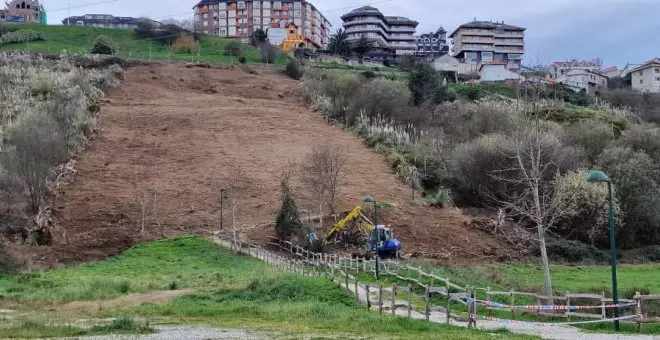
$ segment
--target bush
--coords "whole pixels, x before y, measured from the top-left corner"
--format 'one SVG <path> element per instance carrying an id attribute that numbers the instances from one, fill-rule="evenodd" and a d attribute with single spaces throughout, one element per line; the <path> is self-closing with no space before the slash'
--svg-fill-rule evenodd
<path id="1" fill-rule="evenodd" d="M 242 55 L 243 49 L 243 45 L 240 41 L 236 40 L 231 40 L 224 48 L 224 54 L 228 56 L 240 57 Z"/>
<path id="2" fill-rule="evenodd" d="M 375 79 L 360 86 L 349 104 L 348 111 L 345 119 L 345 123 L 352 125 L 361 113 L 370 119 L 379 119 L 400 121 L 404 121 L 411 117 L 406 117 L 409 112 L 408 107 L 408 103 L 410 100 L 410 93 L 401 83 L 383 79 Z"/>
<path id="3" fill-rule="evenodd" d="M 370 71 L 365 71 L 360 73 L 360 76 L 366 80 L 368 80 L 375 79 L 377 76 L 375 72 L 368 70 Z"/>
<path id="4" fill-rule="evenodd" d="M 606 185 L 598 185 L 587 181 L 588 172 L 583 170 L 575 172 L 570 172 L 563 176 L 557 178 L 554 183 L 554 200 L 557 211 L 556 233 L 564 238 L 570 239 L 596 246 L 606 247 L 608 243 L 609 210 L 608 199 L 608 190 Z M 618 203 L 615 201 L 615 213 L 619 218 L 620 214 Z M 621 228 L 621 220 L 617 223 Z"/>
<path id="5" fill-rule="evenodd" d="M 546 247 L 550 260 L 559 262 L 563 261 L 575 263 L 586 262 L 590 262 L 601 263 L 609 261 L 609 255 L 605 252 L 593 246 L 575 241 L 569 241 L 548 237 L 546 240 Z M 536 256 L 540 256 L 540 250 L 537 245 L 533 250 L 533 254 Z"/>
<path id="6" fill-rule="evenodd" d="M 198 53 L 200 49 L 200 45 L 191 34 L 181 34 L 174 42 L 172 45 L 172 50 L 179 52 L 191 54 L 194 53 Z"/>
<path id="7" fill-rule="evenodd" d="M 408 79 L 408 83 L 409 89 L 412 94 L 412 104 L 416 106 L 420 106 L 424 104 L 432 104 L 437 105 L 448 99 L 446 86 L 443 85 L 439 73 L 428 64 L 426 63 L 416 63 L 410 73 Z"/>
<path id="8" fill-rule="evenodd" d="M 102 35 L 98 35 L 95 39 L 90 48 L 90 53 L 95 54 L 113 55 L 116 51 L 115 44 L 109 37 Z"/>
<path id="9" fill-rule="evenodd" d="M 245 56 L 241 55 L 238 59 L 239 63 L 243 64 L 247 63 L 247 60 Z"/>
<path id="10" fill-rule="evenodd" d="M 453 197 L 451 189 L 445 188 L 440 188 L 432 199 L 429 200 L 430 205 L 439 207 L 443 208 L 450 207 L 454 204 Z"/>
<path id="11" fill-rule="evenodd" d="M 67 154 L 65 141 L 59 128 L 54 120 L 45 114 L 34 112 L 25 114 L 19 122 L 10 128 L 7 134 L 7 151 L 2 160 L 3 165 L 10 175 L 18 179 L 22 186 L 32 212 L 36 215 L 39 211 L 40 204 L 47 191 L 47 181 L 49 177 L 51 168 L 57 165 L 64 160 Z"/>
<path id="12" fill-rule="evenodd" d="M 583 149 L 591 165 L 594 164 L 601 152 L 611 144 L 615 137 L 611 125 L 599 121 L 591 120 L 586 120 L 565 127 L 563 140 L 568 144 Z"/>
<path id="13" fill-rule="evenodd" d="M 189 31 L 179 26 L 170 24 L 157 26 L 152 21 L 144 19 L 138 21 L 135 31 L 135 35 L 139 38 L 146 39 L 150 39 L 159 44 L 169 46 L 182 35 L 192 35 L 195 41 L 199 40 L 197 34 Z"/>
<path id="14" fill-rule="evenodd" d="M 36 41 L 41 41 L 45 40 L 44 35 L 40 32 L 29 29 L 20 29 L 22 30 L 13 31 L 5 33 L 0 36 L 0 44 L 5 43 L 22 43 Z"/>
<path id="15" fill-rule="evenodd" d="M 263 63 L 266 63 L 271 64 L 275 62 L 279 56 L 280 55 L 280 51 L 278 47 L 272 44 L 268 43 L 260 45 L 260 50 Z"/>
<path id="16" fill-rule="evenodd" d="M 291 194 L 288 182 L 286 180 L 281 183 L 282 196 L 283 200 L 281 208 L 276 219 L 275 230 L 279 239 L 288 240 L 304 231 L 304 226 L 300 219 L 298 211 L 294 200 Z"/>
<path id="17" fill-rule="evenodd" d="M 302 66 L 298 61 L 294 60 L 290 60 L 287 64 L 286 66 L 285 73 L 286 74 L 293 79 L 297 80 L 301 79 L 304 73 L 303 72 Z"/>
<path id="18" fill-rule="evenodd" d="M 648 124 L 642 125 L 633 125 L 629 130 L 625 131 L 617 143 L 626 148 L 630 148 L 634 151 L 642 151 L 653 158 L 655 162 L 660 162 L 660 128 L 654 125 Z"/>

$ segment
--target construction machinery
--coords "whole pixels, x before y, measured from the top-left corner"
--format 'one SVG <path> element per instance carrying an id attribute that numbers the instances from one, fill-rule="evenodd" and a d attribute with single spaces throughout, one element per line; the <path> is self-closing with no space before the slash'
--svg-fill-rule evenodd
<path id="1" fill-rule="evenodd" d="M 344 218 L 335 224 L 326 234 L 323 239 L 324 246 L 327 246 L 331 239 L 339 239 L 340 242 L 346 242 L 351 235 L 351 232 L 361 234 L 367 238 L 368 249 L 375 252 L 381 257 L 400 257 L 401 249 L 401 245 L 399 240 L 394 238 L 391 228 L 384 225 L 375 226 L 363 213 L 362 207 L 358 205 Z"/>

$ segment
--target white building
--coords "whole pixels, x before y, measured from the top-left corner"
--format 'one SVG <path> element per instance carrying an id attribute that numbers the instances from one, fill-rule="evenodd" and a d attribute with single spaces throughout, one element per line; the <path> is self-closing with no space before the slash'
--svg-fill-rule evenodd
<path id="1" fill-rule="evenodd" d="M 597 72 L 586 69 L 574 68 L 559 77 L 556 81 L 566 85 L 577 91 L 585 90 L 589 94 L 594 95 L 602 88 L 607 88 L 609 79 L 605 76 Z"/>
<path id="2" fill-rule="evenodd" d="M 642 92 L 647 92 L 660 93 L 660 58 L 655 58 L 636 68 L 631 71 L 632 89 Z"/>
<path id="3" fill-rule="evenodd" d="M 586 70 L 594 72 L 598 72 L 600 69 L 600 65 L 595 61 L 582 61 L 573 60 L 569 61 L 557 61 L 552 64 L 549 69 L 549 73 L 548 78 L 556 80 L 563 76 L 573 69 Z"/>
<path id="4" fill-rule="evenodd" d="M 521 75 L 506 68 L 506 63 L 498 61 L 490 61 L 481 65 L 479 69 L 480 77 L 480 82 L 499 82 L 516 83 L 524 80 Z"/>
<path id="5" fill-rule="evenodd" d="M 463 62 L 471 64 L 487 63 L 491 61 L 505 62 L 507 69 L 517 70 L 521 70 L 521 61 L 523 57 L 525 49 L 524 34 L 525 28 L 506 24 L 503 22 L 479 21 L 476 20 L 460 26 L 450 35 L 453 55 Z"/>

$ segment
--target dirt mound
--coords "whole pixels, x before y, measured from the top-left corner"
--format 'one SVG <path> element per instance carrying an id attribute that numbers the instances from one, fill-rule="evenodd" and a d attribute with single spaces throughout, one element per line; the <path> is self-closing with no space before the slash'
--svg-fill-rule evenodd
<path id="1" fill-rule="evenodd" d="M 77 174 L 73 182 L 53 203 L 53 216 L 57 226 L 55 246 L 23 249 L 21 258 L 29 264 L 41 266 L 98 259 L 123 250 L 137 242 L 183 233 L 200 233 L 219 229 L 219 193 L 231 164 L 239 164 L 246 178 L 237 220 L 239 227 L 272 222 L 280 204 L 280 173 L 288 160 L 301 160 L 314 145 L 327 145 L 345 152 L 347 173 L 340 186 L 338 197 L 340 210 L 349 210 L 367 194 L 397 205 L 384 211 L 385 221 L 396 227 L 396 233 L 403 241 L 407 252 L 417 252 L 421 256 L 478 258 L 503 245 L 498 239 L 486 233 L 465 228 L 462 215 L 455 212 L 405 204 L 410 193 L 393 175 L 383 158 L 363 145 L 359 138 L 327 124 L 321 116 L 304 107 L 299 100 L 297 82 L 280 75 L 264 73 L 254 74 L 245 71 L 186 67 L 182 65 L 140 65 L 127 69 L 122 85 L 111 93 L 103 107 L 98 135 L 77 162 Z M 314 211 L 304 199 L 298 201 L 298 206 Z M 225 225 L 230 224 L 225 213 Z"/>

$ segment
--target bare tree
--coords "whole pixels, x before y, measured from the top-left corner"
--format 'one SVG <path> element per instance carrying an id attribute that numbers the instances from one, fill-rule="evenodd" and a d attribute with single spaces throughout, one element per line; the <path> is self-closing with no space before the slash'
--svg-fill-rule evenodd
<path id="1" fill-rule="evenodd" d="M 174 25 L 186 30 L 190 31 L 194 31 L 195 26 L 193 20 L 191 19 L 181 19 L 169 18 L 161 21 L 162 24 L 167 25 Z"/>
<path id="2" fill-rule="evenodd" d="M 135 198 L 135 202 L 137 207 L 136 220 L 139 233 L 140 231 L 140 236 L 144 237 L 146 232 L 146 226 L 152 222 L 152 216 L 155 220 L 156 216 L 156 191 L 146 188 L 142 188 L 144 189 L 138 191 Z"/>
<path id="3" fill-rule="evenodd" d="M 228 170 L 224 178 L 224 187 L 226 190 L 228 208 L 230 209 L 232 230 L 234 240 L 236 240 L 236 226 L 237 216 L 239 212 L 240 201 L 242 197 L 246 178 L 245 177 L 242 169 L 236 161 L 231 161 L 231 165 Z"/>
<path id="4" fill-rule="evenodd" d="M 322 220 L 325 205 L 330 209 L 331 214 L 334 214 L 336 209 L 335 202 L 339 183 L 345 162 L 345 158 L 339 151 L 331 149 L 330 147 L 325 146 L 323 147 L 316 147 L 312 149 L 311 153 L 307 156 L 303 165 L 301 178 L 314 198 L 319 208 L 319 228 L 322 228 Z"/>

